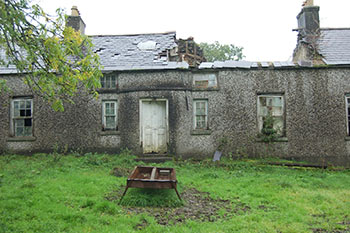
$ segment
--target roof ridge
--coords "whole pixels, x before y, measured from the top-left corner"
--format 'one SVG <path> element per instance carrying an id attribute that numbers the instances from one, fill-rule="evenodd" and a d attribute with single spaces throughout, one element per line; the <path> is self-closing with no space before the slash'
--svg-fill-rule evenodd
<path id="1" fill-rule="evenodd" d="M 339 28 L 320 28 L 320 30 L 350 30 L 350 26 L 349 28 L 343 27 Z"/>
<path id="2" fill-rule="evenodd" d="M 126 34 L 104 35 L 88 35 L 88 37 L 105 37 L 122 36 L 133 36 L 150 35 L 162 35 L 175 34 L 176 36 L 176 31 L 167 31 L 169 32 L 157 33 L 148 33 L 132 34 Z"/>

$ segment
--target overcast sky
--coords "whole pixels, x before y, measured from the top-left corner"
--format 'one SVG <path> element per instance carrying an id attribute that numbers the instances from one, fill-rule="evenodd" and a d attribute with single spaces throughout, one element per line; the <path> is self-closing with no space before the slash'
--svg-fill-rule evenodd
<path id="1" fill-rule="evenodd" d="M 220 43 L 231 44 L 244 47 L 245 60 L 254 61 L 281 61 L 290 60 L 296 44 L 297 34 L 291 30 L 297 28 L 296 16 L 300 11 L 303 0 L 217 0 L 213 1 L 193 0 L 131 0 L 125 1 L 97 0 L 36 0 L 46 11 L 52 13 L 56 8 L 61 7 L 70 15 L 72 5 L 77 5 L 86 26 L 86 35 L 115 35 L 126 34 L 157 33 L 171 31 L 177 31 L 177 38 L 187 38 L 191 36 L 198 42 L 210 42 L 219 41 Z M 315 5 L 320 6 L 320 15 L 321 27 L 350 27 L 350 0 L 314 0 Z"/>

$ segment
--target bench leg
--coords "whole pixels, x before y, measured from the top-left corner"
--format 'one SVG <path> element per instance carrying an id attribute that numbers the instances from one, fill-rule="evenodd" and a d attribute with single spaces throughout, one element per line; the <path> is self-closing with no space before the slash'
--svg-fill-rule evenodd
<path id="1" fill-rule="evenodd" d="M 176 185 L 172 184 L 173 188 L 173 190 L 174 188 L 177 195 L 181 202 L 182 200 L 178 192 Z"/>
<path id="2" fill-rule="evenodd" d="M 126 187 L 123 193 L 119 202 L 119 204 L 120 204 L 127 191 L 129 187 L 130 186 L 126 186 Z"/>

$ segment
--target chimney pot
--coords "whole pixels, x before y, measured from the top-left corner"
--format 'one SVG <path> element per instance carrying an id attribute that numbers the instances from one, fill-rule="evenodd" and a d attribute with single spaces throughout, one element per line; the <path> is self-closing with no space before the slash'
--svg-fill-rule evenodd
<path id="1" fill-rule="evenodd" d="M 71 11 L 71 16 L 80 16 L 80 13 L 77 7 L 78 6 L 72 6 Z"/>
<path id="2" fill-rule="evenodd" d="M 81 32 L 81 34 L 85 34 L 85 28 L 86 26 L 80 15 L 80 13 L 77 7 L 78 6 L 72 6 L 71 11 L 72 9 L 71 15 L 68 16 L 66 26 L 72 27 L 74 29 Z"/>
<path id="3" fill-rule="evenodd" d="M 303 8 L 305 6 L 314 6 L 314 1 L 312 0 L 305 0 L 303 4 L 302 3 Z"/>

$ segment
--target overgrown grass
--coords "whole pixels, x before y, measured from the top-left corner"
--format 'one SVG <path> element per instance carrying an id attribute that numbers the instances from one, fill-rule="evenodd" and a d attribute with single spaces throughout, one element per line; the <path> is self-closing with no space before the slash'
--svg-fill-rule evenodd
<path id="1" fill-rule="evenodd" d="M 181 224 L 164 226 L 157 223 L 156 219 L 145 213 L 135 214 L 128 211 L 129 206 L 140 206 L 151 209 L 157 206 L 180 207 L 184 204 L 179 201 L 173 190 L 155 190 L 129 189 L 121 205 L 117 204 L 126 182 L 126 177 L 117 177 L 110 174 L 114 166 L 131 170 L 137 164 L 128 152 L 119 155 L 87 154 L 83 156 L 76 155 L 38 154 L 31 156 L 8 155 L 0 157 L 0 232 L 131 232 L 135 231 L 154 232 L 309 232 L 321 230 L 325 232 L 350 230 L 350 174 L 349 170 L 337 171 L 314 169 L 275 167 L 261 164 L 260 161 L 223 161 L 219 164 L 208 161 L 200 162 L 168 162 L 161 166 L 172 167 L 176 169 L 180 192 L 189 188 L 195 188 L 203 192 L 208 192 L 212 198 L 231 200 L 233 210 L 238 204 L 250 207 L 243 211 L 237 211 L 228 219 L 222 219 L 217 222 L 207 222 L 187 221 Z"/>

